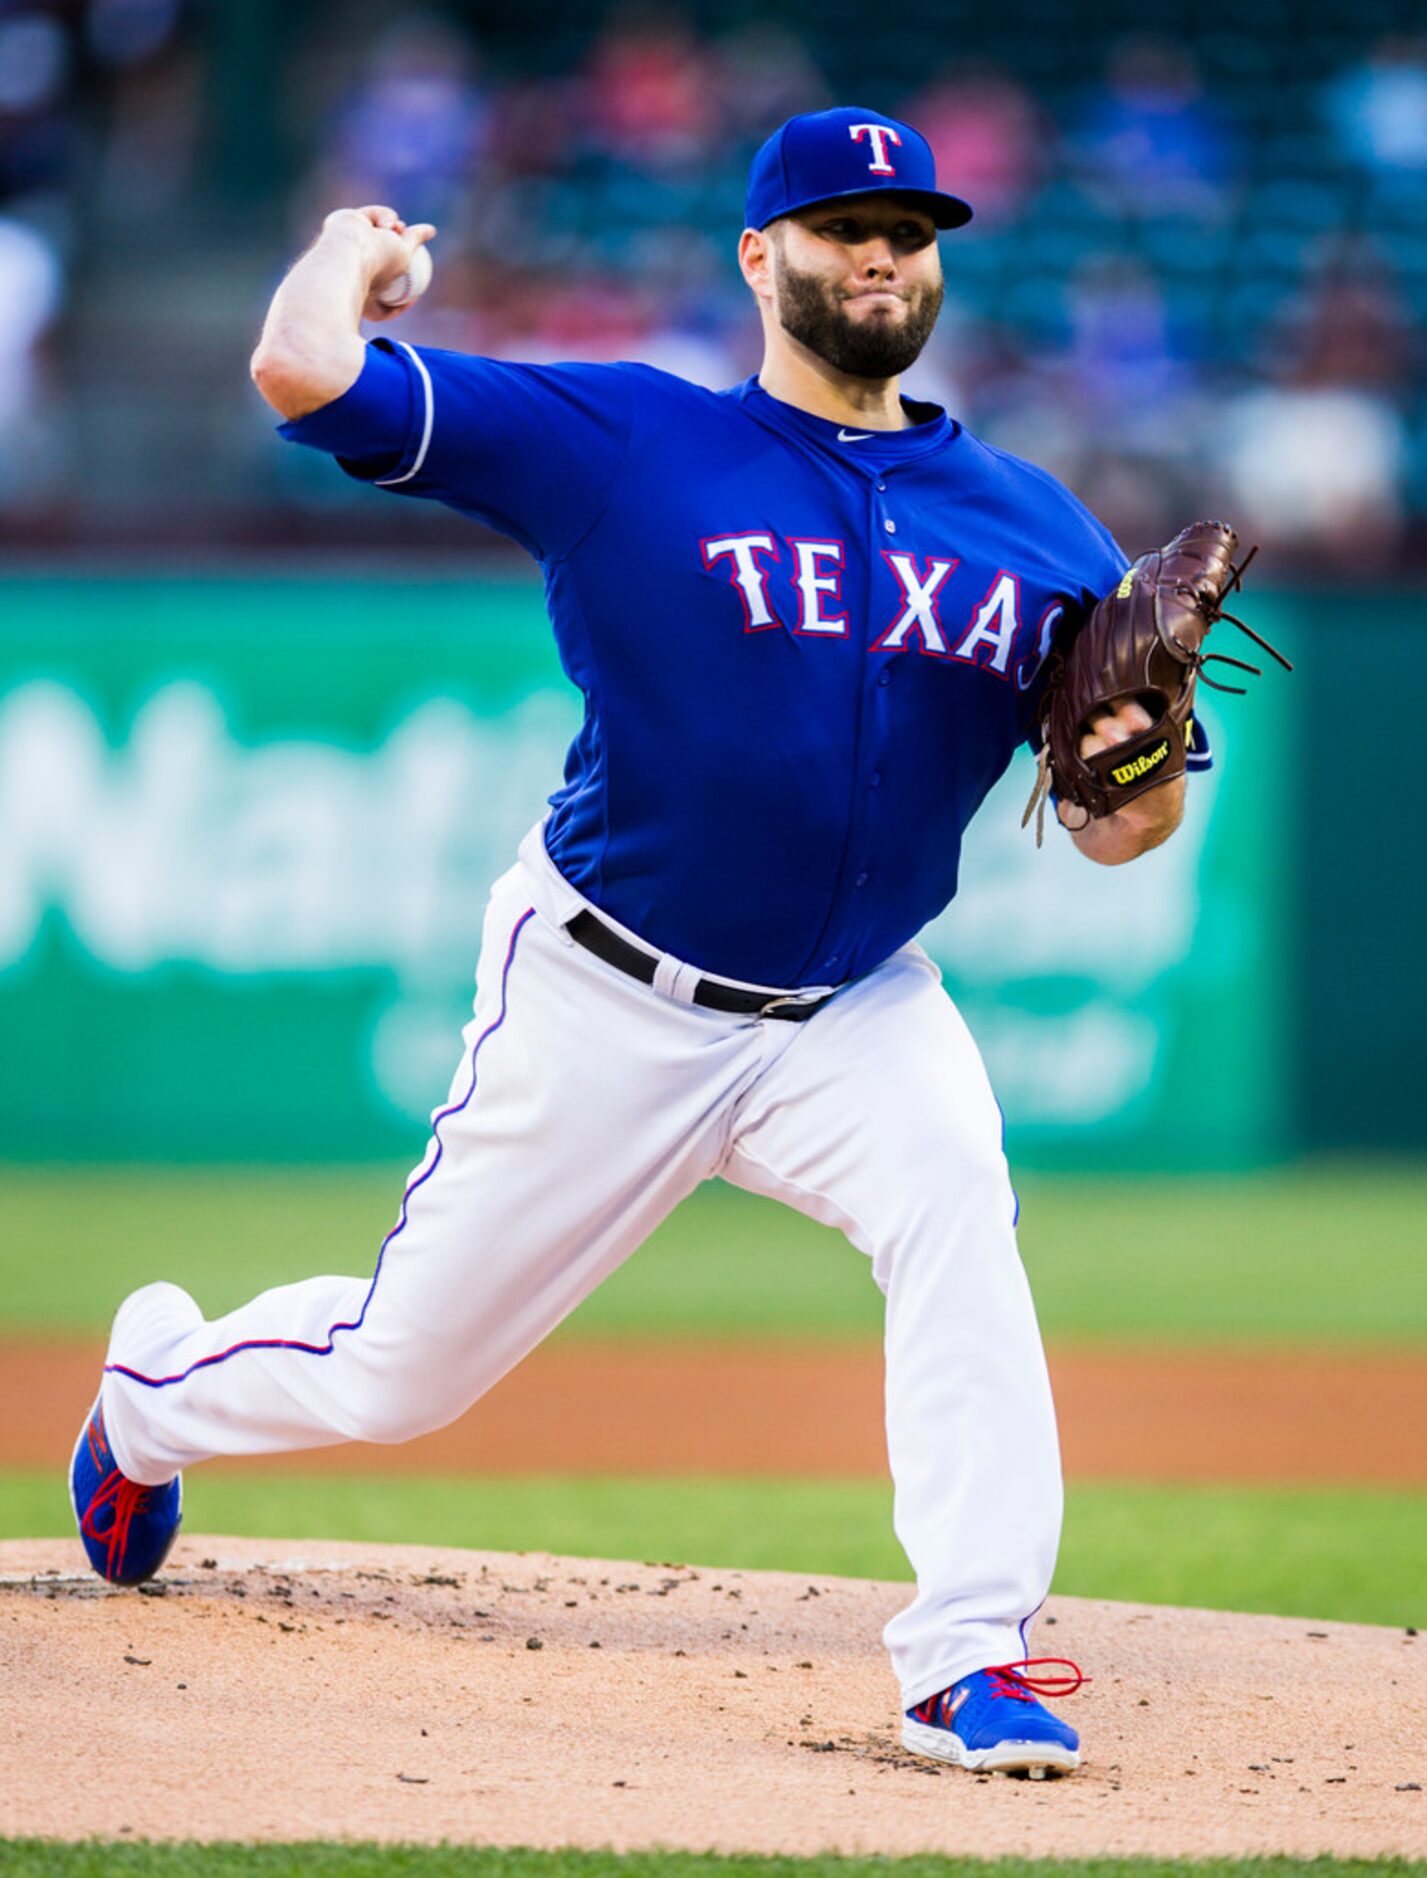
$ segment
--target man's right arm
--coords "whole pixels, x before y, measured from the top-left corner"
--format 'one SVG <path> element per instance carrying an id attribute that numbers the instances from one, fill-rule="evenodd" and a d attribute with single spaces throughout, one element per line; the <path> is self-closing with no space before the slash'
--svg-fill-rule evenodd
<path id="1" fill-rule="evenodd" d="M 287 420 L 298 419 L 336 400 L 357 381 L 367 350 L 359 329 L 363 318 L 375 321 L 395 317 L 395 310 L 381 306 L 376 295 L 409 268 L 412 253 L 436 234 L 432 224 L 406 225 L 392 208 L 374 205 L 358 209 L 340 209 L 327 216 L 320 237 L 295 264 L 275 293 L 251 366 L 252 377 L 266 401 Z"/>

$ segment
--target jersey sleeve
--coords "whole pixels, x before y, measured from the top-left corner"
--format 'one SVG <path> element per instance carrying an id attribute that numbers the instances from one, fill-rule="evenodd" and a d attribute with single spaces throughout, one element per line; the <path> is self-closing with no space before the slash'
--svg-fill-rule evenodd
<path id="1" fill-rule="evenodd" d="M 1191 717 L 1187 726 L 1186 749 L 1186 772 L 1190 774 L 1209 770 L 1213 767 L 1214 761 L 1210 738 L 1202 720 L 1196 711 Z"/>
<path id="2" fill-rule="evenodd" d="M 627 448 L 633 422 L 634 374 L 619 365 L 512 363 L 382 339 L 369 343 L 362 371 L 346 393 L 317 411 L 278 427 L 284 439 L 330 453 L 350 476 L 394 493 L 438 500 L 513 539 L 542 561 L 558 559 L 577 543 L 600 516 Z"/>

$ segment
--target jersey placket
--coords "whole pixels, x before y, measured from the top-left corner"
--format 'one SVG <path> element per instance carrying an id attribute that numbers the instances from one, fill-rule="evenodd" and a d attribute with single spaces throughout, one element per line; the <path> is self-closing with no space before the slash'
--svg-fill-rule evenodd
<path id="1" fill-rule="evenodd" d="M 836 949 L 824 956 L 819 968 L 832 981 L 846 975 L 867 941 L 875 888 L 883 772 L 890 757 L 894 686 L 905 681 L 897 654 L 875 655 L 870 651 L 886 622 L 880 618 L 877 573 L 887 541 L 895 539 L 898 523 L 887 500 L 890 471 L 886 466 L 867 468 L 856 466 L 867 482 L 867 522 L 865 537 L 866 598 L 858 628 L 863 671 L 853 771 L 850 826 L 845 858 L 827 930 Z"/>

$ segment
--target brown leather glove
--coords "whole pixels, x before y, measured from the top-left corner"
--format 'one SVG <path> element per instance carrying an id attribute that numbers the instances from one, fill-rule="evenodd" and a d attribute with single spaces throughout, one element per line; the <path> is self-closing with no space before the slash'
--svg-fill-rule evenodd
<path id="1" fill-rule="evenodd" d="M 1036 813 L 1039 846 L 1046 798 L 1052 789 L 1061 802 L 1080 805 L 1089 820 L 1110 815 L 1150 789 L 1186 773 L 1186 746 L 1198 678 L 1206 662 L 1217 661 L 1260 676 L 1259 668 L 1223 654 L 1206 654 L 1200 649 L 1213 623 L 1228 618 L 1288 670 L 1289 662 L 1250 628 L 1223 610 L 1223 599 L 1237 587 L 1254 551 L 1235 567 L 1236 532 L 1223 521 L 1201 521 L 1185 529 L 1163 549 L 1142 556 L 1098 604 L 1065 650 L 1057 649 L 1040 710 L 1042 746 L 1038 777 L 1021 825 Z M 1082 759 L 1079 746 L 1097 713 L 1131 697 L 1139 700 L 1153 721 L 1148 731 Z M 1205 683 L 1242 694 L 1242 687 L 1223 685 L 1206 676 Z"/>

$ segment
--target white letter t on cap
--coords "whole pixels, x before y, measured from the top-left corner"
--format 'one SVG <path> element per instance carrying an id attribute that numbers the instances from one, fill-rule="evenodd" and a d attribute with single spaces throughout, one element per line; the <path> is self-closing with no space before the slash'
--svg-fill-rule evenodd
<path id="1" fill-rule="evenodd" d="M 896 130 L 887 125 L 857 124 L 849 127 L 849 134 L 854 142 L 860 142 L 865 135 L 871 143 L 874 153 L 874 160 L 869 163 L 869 171 L 874 174 L 891 176 L 896 173 L 887 155 L 887 144 L 901 145 L 901 137 Z"/>

